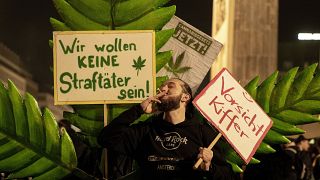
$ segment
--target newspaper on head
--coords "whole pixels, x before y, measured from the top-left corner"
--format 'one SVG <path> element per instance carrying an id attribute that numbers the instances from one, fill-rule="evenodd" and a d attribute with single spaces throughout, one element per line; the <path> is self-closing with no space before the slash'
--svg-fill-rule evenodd
<path id="1" fill-rule="evenodd" d="M 165 29 L 175 29 L 173 36 L 169 40 L 159 51 L 161 52 L 171 50 L 173 50 L 173 63 L 169 63 L 164 66 L 157 74 L 157 76 L 167 76 L 171 78 L 177 77 L 188 83 L 191 88 L 194 95 L 200 85 L 211 67 L 214 61 L 217 57 L 223 46 L 221 43 L 213 39 L 213 38 L 187 23 L 179 18 L 175 16 L 162 28 Z"/>

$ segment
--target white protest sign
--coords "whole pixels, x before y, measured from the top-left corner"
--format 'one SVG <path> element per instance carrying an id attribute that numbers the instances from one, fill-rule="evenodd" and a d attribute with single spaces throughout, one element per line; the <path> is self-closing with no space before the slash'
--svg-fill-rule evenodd
<path id="1" fill-rule="evenodd" d="M 213 126 L 219 130 L 244 161 L 248 164 L 261 142 L 272 125 L 272 121 L 269 117 L 252 98 L 232 76 L 227 69 L 223 68 L 200 93 L 196 97 L 193 102 L 195 106 Z"/>
<path id="2" fill-rule="evenodd" d="M 154 96 L 155 92 L 155 49 L 154 45 L 155 39 L 155 35 L 154 31 L 65 31 L 63 32 L 54 32 L 53 36 L 54 48 L 54 90 L 55 104 L 96 104 L 135 103 L 140 102 L 150 96 Z"/>

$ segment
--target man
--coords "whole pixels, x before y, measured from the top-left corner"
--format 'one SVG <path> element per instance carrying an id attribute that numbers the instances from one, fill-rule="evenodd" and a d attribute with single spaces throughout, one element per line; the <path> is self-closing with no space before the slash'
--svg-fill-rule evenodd
<path id="1" fill-rule="evenodd" d="M 102 174 L 100 173 L 99 166 L 99 161 L 101 158 L 101 148 L 95 148 L 91 147 L 86 144 L 77 136 L 77 132 L 71 127 L 71 123 L 67 120 L 66 119 L 62 119 L 58 121 L 58 124 L 60 131 L 63 127 L 67 131 L 74 145 L 77 157 L 77 168 L 78 168 L 84 171 L 89 174 L 99 178 L 102 178 Z M 65 179 L 78 179 L 80 178 L 73 174 L 71 174 Z"/>
<path id="2" fill-rule="evenodd" d="M 283 161 L 286 162 L 286 166 L 284 166 L 285 170 L 284 171 L 286 175 L 286 179 L 291 180 L 297 180 L 297 170 L 295 169 L 299 169 L 297 166 L 301 167 L 301 161 L 297 160 L 296 159 L 298 151 L 297 149 L 298 149 L 294 141 L 292 140 L 291 142 L 283 145 L 283 150 L 284 156 L 282 157 L 286 160 Z"/>
<path id="3" fill-rule="evenodd" d="M 296 161 L 296 165 L 297 179 L 305 180 L 309 180 L 313 179 L 312 168 L 312 163 L 311 156 L 308 150 L 309 150 L 310 144 L 309 145 L 309 140 L 307 139 L 302 135 L 299 136 L 299 137 L 295 139 L 295 143 L 297 148 Z"/>
<path id="4" fill-rule="evenodd" d="M 121 114 L 102 130 L 98 139 L 98 142 L 109 150 L 125 154 L 134 157 L 139 165 L 142 172 L 142 179 L 203 179 L 203 177 L 211 179 L 233 179 L 234 175 L 232 169 L 219 154 L 218 149 L 211 150 L 206 148 L 217 134 L 207 123 L 201 123 L 191 117 L 191 105 L 192 93 L 190 87 L 183 81 L 179 79 L 170 79 L 163 83 L 158 94 L 145 100 L 139 105 L 135 106 Z M 140 117 L 144 113 L 156 113 L 150 121 L 145 122 L 129 126 L 132 122 Z M 195 170 L 192 167 L 199 157 L 203 159 L 203 163 L 201 164 L 199 169 Z"/>
<path id="5" fill-rule="evenodd" d="M 316 139 L 315 148 L 314 146 L 315 150 L 315 154 L 312 162 L 313 171 L 314 179 L 316 180 L 320 180 L 320 140 L 318 139 Z"/>

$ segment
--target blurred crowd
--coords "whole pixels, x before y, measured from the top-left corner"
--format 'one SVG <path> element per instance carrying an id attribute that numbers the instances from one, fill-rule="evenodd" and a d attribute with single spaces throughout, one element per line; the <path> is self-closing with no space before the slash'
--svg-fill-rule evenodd
<path id="1" fill-rule="evenodd" d="M 301 135 L 295 139 L 293 139 L 290 143 L 282 145 L 275 145 L 276 153 L 265 155 L 260 155 L 262 156 L 257 158 L 262 162 L 256 165 L 251 165 L 247 166 L 243 174 L 243 179 L 246 180 L 256 179 L 285 180 L 320 180 L 320 139 L 316 138 L 312 139 L 308 139 Z"/>

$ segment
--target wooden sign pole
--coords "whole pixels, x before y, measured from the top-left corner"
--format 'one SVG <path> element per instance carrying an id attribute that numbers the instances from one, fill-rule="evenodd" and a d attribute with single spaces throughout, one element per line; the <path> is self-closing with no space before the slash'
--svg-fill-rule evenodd
<path id="1" fill-rule="evenodd" d="M 215 145 L 222 135 L 220 132 L 210 144 L 208 147 L 209 150 L 210 148 L 210 151 L 213 147 Z M 202 157 L 201 159 L 200 157 L 197 162 L 194 164 L 193 169 L 197 169 L 203 161 Z"/>
<path id="2" fill-rule="evenodd" d="M 105 178 L 108 178 L 108 162 L 107 153 L 107 149 L 105 148 L 104 147 L 103 152 L 104 163 L 103 170 L 104 172 L 103 173 Z M 108 124 L 108 108 L 107 104 L 104 104 L 104 126 L 107 126 Z"/>

